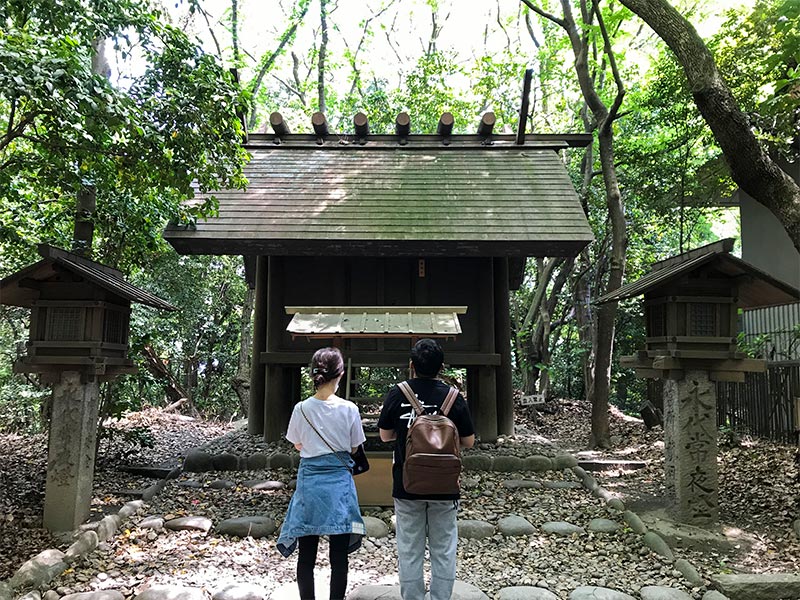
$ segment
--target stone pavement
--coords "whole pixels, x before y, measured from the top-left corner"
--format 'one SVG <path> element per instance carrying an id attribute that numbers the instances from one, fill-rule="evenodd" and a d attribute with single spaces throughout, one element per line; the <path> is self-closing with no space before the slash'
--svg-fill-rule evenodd
<path id="1" fill-rule="evenodd" d="M 742 576 L 703 577 L 687 559 L 676 556 L 670 545 L 579 466 L 571 455 L 550 456 L 465 456 L 464 501 L 459 527 L 459 569 L 471 577 L 471 582 L 457 581 L 453 600 L 489 600 L 481 581 L 499 572 L 506 585 L 492 585 L 494 600 L 726 600 L 752 600 L 800 597 L 800 577 L 742 580 Z M 196 547 L 201 541 L 217 548 L 225 540 L 264 540 L 273 545 L 279 523 L 267 511 L 279 519 L 290 494 L 293 457 L 278 453 L 267 456 L 204 455 L 198 451 L 188 455 L 183 473 L 155 483 L 149 507 L 141 501 L 129 502 L 118 512 L 77 531 L 75 541 L 66 552 L 47 550 L 20 567 L 9 582 L 0 582 L 0 599 L 51 600 L 208 600 L 296 600 L 297 593 L 290 566 L 283 563 L 276 580 L 284 582 L 269 589 L 252 581 L 205 579 L 201 585 L 190 585 L 191 580 L 182 581 L 179 573 L 143 580 L 124 576 L 130 559 L 115 562 L 119 576 L 82 567 L 88 557 L 115 549 L 121 555 L 131 543 L 157 551 L 162 540 L 171 548 L 192 543 L 194 555 L 210 561 L 210 548 Z M 393 569 L 393 524 L 384 511 L 365 516 L 368 532 L 364 552 L 351 558 L 351 600 L 400 599 L 397 585 L 362 584 L 356 575 L 380 554 L 385 560 L 376 569 Z M 649 565 L 662 575 L 644 577 L 635 587 L 603 569 L 623 563 Z M 257 504 L 264 509 L 260 515 L 238 514 L 220 519 L 219 507 L 229 507 L 236 494 L 246 494 L 243 506 Z M 555 585 L 555 578 L 529 577 L 550 567 L 541 561 L 556 562 L 555 571 L 570 571 L 569 586 Z M 577 566 L 585 548 L 597 552 L 604 562 L 596 564 L 601 573 Z M 157 510 L 152 507 L 168 508 L 171 493 L 180 499 L 183 510 Z M 577 500 L 589 509 L 557 510 Z M 318 585 L 321 591 L 328 585 L 323 576 Z M 501 552 L 490 557 L 485 548 Z M 251 464 L 259 468 L 240 473 Z M 211 502 L 204 514 L 203 501 Z"/>

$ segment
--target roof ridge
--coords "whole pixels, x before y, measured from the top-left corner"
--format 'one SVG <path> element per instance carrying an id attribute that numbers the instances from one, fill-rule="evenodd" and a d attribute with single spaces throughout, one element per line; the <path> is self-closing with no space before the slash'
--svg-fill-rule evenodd
<path id="1" fill-rule="evenodd" d="M 651 267 L 651 272 L 675 265 L 683 263 L 708 254 L 727 254 L 731 252 L 734 246 L 735 238 L 725 238 L 706 245 L 654 262 Z"/>

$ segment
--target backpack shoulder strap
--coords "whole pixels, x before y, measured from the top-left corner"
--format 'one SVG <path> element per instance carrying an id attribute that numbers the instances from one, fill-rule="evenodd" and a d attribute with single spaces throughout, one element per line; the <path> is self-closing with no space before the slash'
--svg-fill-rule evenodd
<path id="1" fill-rule="evenodd" d="M 405 381 L 398 383 L 398 387 L 405 396 L 418 415 L 424 415 L 424 410 L 420 403 L 417 399 L 414 393 L 409 384 Z"/>
<path id="2" fill-rule="evenodd" d="M 442 415 L 446 416 L 454 404 L 458 394 L 458 389 L 452 386 L 451 386 L 447 395 L 442 405 L 440 410 Z"/>

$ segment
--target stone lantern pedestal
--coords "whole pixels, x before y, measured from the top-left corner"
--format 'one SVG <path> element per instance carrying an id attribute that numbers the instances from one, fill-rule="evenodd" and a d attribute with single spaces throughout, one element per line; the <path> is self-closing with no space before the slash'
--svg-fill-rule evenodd
<path id="1" fill-rule="evenodd" d="M 671 501 L 673 516 L 680 522 L 699 525 L 713 523 L 718 520 L 719 505 L 718 496 L 716 397 L 715 385 L 710 379 L 707 371 L 693 370 L 686 372 L 685 378 L 680 380 L 665 380 L 664 385 L 665 485 L 667 494 Z"/>

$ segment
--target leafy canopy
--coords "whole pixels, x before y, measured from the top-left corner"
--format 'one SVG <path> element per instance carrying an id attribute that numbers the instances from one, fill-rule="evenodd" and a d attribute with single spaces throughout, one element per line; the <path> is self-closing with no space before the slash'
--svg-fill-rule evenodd
<path id="1" fill-rule="evenodd" d="M 47 241 L 67 246 L 73 221 L 75 196 L 82 186 L 90 186 L 96 189 L 98 209 L 95 226 L 97 258 L 115 264 L 140 264 L 140 256 L 159 247 L 161 229 L 168 219 L 188 220 L 214 211 L 214 199 L 187 208 L 180 203 L 194 194 L 195 186 L 203 191 L 245 185 L 242 167 L 247 156 L 240 144 L 243 131 L 236 113 L 244 109 L 249 99 L 222 66 L 179 29 L 165 23 L 160 13 L 146 2 L 134 0 L 13 0 L 0 4 L 0 200 L 5 208 L 0 215 L 0 243 L 12 260 L 2 266 L 4 271 L 16 268 L 36 241 Z M 114 51 L 118 64 L 133 73 L 116 86 L 102 67 L 102 53 L 94 50 L 104 41 Z"/>

